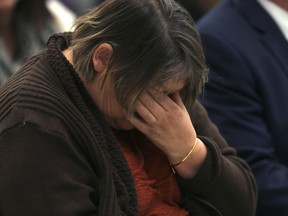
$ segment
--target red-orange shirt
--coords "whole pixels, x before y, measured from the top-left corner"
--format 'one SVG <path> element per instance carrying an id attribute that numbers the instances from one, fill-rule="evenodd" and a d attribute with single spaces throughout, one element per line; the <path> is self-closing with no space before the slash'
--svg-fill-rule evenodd
<path id="1" fill-rule="evenodd" d="M 169 163 L 166 156 L 153 144 L 146 138 L 135 131 L 122 135 L 116 131 L 116 134 L 121 149 L 128 163 L 133 175 L 138 198 L 138 216 L 166 215 L 165 216 L 169 215 L 186 216 L 190 214 L 187 210 L 180 208 L 179 204 L 181 197 L 181 193 L 176 181 L 175 176 L 171 170 Z"/>

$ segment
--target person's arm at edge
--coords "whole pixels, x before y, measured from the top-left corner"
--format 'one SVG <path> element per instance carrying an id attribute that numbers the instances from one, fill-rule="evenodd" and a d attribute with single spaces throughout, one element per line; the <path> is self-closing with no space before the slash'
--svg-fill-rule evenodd
<path id="1" fill-rule="evenodd" d="M 205 109 L 199 102 L 196 102 L 191 113 L 191 118 L 194 119 L 193 123 L 198 136 L 207 148 L 207 155 L 204 162 L 195 177 L 191 179 L 185 179 L 178 177 L 178 181 L 181 188 L 184 193 L 190 195 L 195 195 L 212 204 L 224 216 L 234 215 L 245 216 L 255 215 L 257 193 L 255 180 L 247 164 L 243 160 L 236 156 L 235 150 L 229 146 L 219 132 L 216 126 L 211 122 Z"/>

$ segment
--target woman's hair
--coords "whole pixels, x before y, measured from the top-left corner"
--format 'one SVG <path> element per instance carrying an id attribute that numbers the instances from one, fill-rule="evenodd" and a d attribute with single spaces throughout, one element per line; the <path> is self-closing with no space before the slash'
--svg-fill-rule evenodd
<path id="1" fill-rule="evenodd" d="M 75 30 L 72 41 L 73 59 L 75 69 L 86 82 L 94 78 L 96 73 L 93 68 L 92 58 L 94 50 L 102 43 L 109 43 L 113 48 L 113 54 L 109 63 L 107 74 L 112 74 L 115 84 L 115 93 L 117 99 L 123 107 L 131 113 L 133 112 L 135 103 L 143 91 L 152 86 L 160 86 L 169 80 L 173 80 L 185 83 L 185 87 L 181 91 L 182 98 L 187 108 L 193 103 L 196 97 L 202 89 L 207 79 L 207 72 L 203 50 L 199 36 L 193 21 L 189 13 L 174 0 L 106 0 L 87 14 L 79 18 L 75 23 Z"/>

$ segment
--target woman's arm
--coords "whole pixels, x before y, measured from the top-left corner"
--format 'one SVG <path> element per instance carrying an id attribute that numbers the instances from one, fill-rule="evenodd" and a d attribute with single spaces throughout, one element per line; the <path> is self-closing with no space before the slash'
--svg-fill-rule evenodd
<path id="1" fill-rule="evenodd" d="M 229 146 L 220 134 L 218 130 L 208 117 L 207 112 L 197 100 L 190 114 L 187 111 L 178 92 L 168 96 L 160 92 L 148 92 L 141 97 L 140 101 L 136 106 L 136 111 L 141 118 L 129 117 L 134 126 L 144 134 L 160 149 L 166 154 L 171 164 L 177 163 L 187 154 L 195 142 L 196 136 L 199 137 L 199 142 L 195 149 L 187 159 L 178 166 L 174 167 L 179 178 L 179 184 L 184 194 L 191 196 L 195 196 L 207 203 L 209 203 L 224 216 L 244 216 L 251 216 L 255 214 L 256 200 L 256 188 L 254 179 L 247 165 L 243 160 L 236 156 L 235 150 Z"/>
<path id="2" fill-rule="evenodd" d="M 189 196 L 194 195 L 208 202 L 218 209 L 223 216 L 230 215 L 239 216 L 243 215 L 248 216 L 254 216 L 256 207 L 256 185 L 255 180 L 247 164 L 237 156 L 235 150 L 229 146 L 219 132 L 217 128 L 210 120 L 204 108 L 197 100 L 190 114 L 198 137 L 200 138 L 207 148 L 207 156 L 202 166 L 195 177 L 191 179 L 184 179 L 178 176 L 178 182 L 184 193 Z"/>
<path id="3" fill-rule="evenodd" d="M 93 172 L 87 162 L 79 152 L 63 137 L 58 134 L 42 130 L 37 126 L 27 123 L 7 130 L 0 135 L 0 190 L 1 210 L 0 214 L 10 216 L 29 216 L 33 215 L 50 216 L 63 216 L 65 215 L 74 216 L 78 215 L 93 216 L 97 215 L 97 193 L 95 185 L 97 181 Z"/>

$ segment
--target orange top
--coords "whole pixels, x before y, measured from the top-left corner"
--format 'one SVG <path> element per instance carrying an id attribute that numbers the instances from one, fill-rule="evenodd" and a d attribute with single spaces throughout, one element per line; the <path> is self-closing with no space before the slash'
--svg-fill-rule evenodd
<path id="1" fill-rule="evenodd" d="M 138 132 L 135 131 L 123 134 L 116 132 L 116 135 L 122 151 L 127 161 L 133 176 L 138 198 L 138 216 L 166 215 L 164 216 L 170 215 L 185 216 L 189 215 L 189 212 L 179 206 L 181 197 L 181 193 L 176 181 L 175 176 L 172 171 L 166 156 L 153 144 Z"/>

